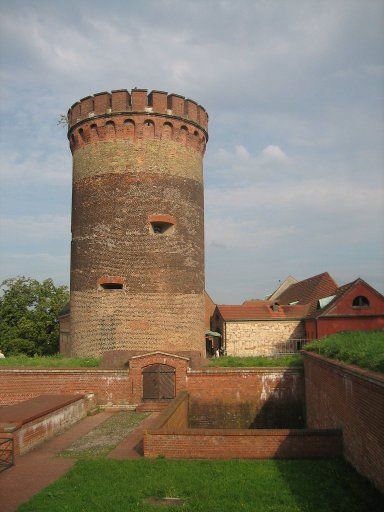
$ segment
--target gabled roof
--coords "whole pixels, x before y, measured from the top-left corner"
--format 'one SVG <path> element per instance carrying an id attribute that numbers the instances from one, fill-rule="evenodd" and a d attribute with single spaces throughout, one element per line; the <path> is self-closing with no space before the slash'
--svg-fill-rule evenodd
<path id="1" fill-rule="evenodd" d="M 289 304 L 296 301 L 298 305 L 303 305 L 305 304 L 309 306 L 308 313 L 316 311 L 317 303 L 320 298 L 326 297 L 335 294 L 338 289 L 337 285 L 327 271 L 323 273 L 298 282 L 291 285 L 284 291 L 274 299 L 281 304 Z"/>
<path id="2" fill-rule="evenodd" d="M 297 279 L 290 275 L 282 282 L 280 284 L 276 290 L 270 295 L 265 299 L 272 300 L 273 300 L 280 295 L 286 290 L 293 284 L 297 283 L 298 281 Z"/>
<path id="3" fill-rule="evenodd" d="M 308 305 L 298 305 L 294 306 L 284 305 L 273 307 L 274 303 L 266 300 L 262 301 L 252 302 L 252 305 L 247 304 L 243 305 L 218 305 L 217 309 L 222 317 L 226 321 L 249 320 L 253 320 L 294 319 L 292 318 L 299 319 L 306 316 L 308 309 Z"/>
<path id="4" fill-rule="evenodd" d="M 354 288 L 359 284 L 362 284 L 368 288 L 375 294 L 384 300 L 384 297 L 380 293 L 361 278 L 357 278 L 357 279 L 338 288 L 333 299 L 322 308 L 320 308 L 315 311 L 310 315 L 313 319 L 324 315 L 338 303 L 344 295 Z"/>

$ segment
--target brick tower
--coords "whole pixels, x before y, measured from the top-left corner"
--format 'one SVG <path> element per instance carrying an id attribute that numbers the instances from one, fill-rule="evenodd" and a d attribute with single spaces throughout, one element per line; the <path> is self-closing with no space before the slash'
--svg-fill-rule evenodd
<path id="1" fill-rule="evenodd" d="M 133 350 L 143 352 L 158 350 L 175 353 L 189 351 L 205 353 L 204 334 L 204 218 L 202 162 L 206 144 L 208 115 L 202 106 L 181 96 L 164 92 L 135 89 L 99 93 L 85 98 L 73 105 L 68 112 L 69 127 L 68 136 L 73 157 L 72 233 L 71 266 L 71 351 L 73 355 L 84 356 L 99 355 L 110 350 Z"/>

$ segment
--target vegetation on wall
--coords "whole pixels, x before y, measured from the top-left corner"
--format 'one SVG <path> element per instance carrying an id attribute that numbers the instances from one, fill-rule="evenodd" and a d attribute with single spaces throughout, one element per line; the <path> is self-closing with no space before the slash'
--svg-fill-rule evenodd
<path id="1" fill-rule="evenodd" d="M 300 354 L 293 354 L 279 357 L 269 357 L 257 356 L 241 357 L 227 356 L 216 358 L 212 358 L 209 365 L 217 367 L 292 367 L 303 366 L 302 358 Z"/>
<path id="2" fill-rule="evenodd" d="M 25 354 L 29 356 L 54 354 L 59 350 L 59 331 L 58 314 L 70 298 L 67 286 L 55 286 L 52 279 L 47 279 L 41 282 L 33 279 L 20 276 L 3 281 L 0 286 L 1 291 L 0 300 L 0 350 L 6 355 Z"/>
<path id="3" fill-rule="evenodd" d="M 0 367 L 4 366 L 9 367 L 23 367 L 46 368 L 75 368 L 98 367 L 102 358 L 90 357 L 80 357 L 70 358 L 62 357 L 59 353 L 51 356 L 36 356 L 31 357 L 24 354 L 19 354 L 17 355 L 10 355 L 3 359 L 0 359 Z"/>
<path id="4" fill-rule="evenodd" d="M 342 332 L 334 334 L 306 345 L 305 349 L 322 355 L 330 358 L 337 359 L 346 363 L 355 365 L 375 371 L 384 372 L 384 331 L 354 331 L 352 332 Z"/>

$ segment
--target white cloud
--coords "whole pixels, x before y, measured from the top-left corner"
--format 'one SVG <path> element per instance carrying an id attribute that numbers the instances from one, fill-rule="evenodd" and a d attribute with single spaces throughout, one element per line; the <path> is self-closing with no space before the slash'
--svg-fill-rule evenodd
<path id="1" fill-rule="evenodd" d="M 263 149 L 260 156 L 264 161 L 268 162 L 288 163 L 289 160 L 286 154 L 282 151 L 280 147 L 275 145 L 268 145 L 267 147 Z"/>
<path id="2" fill-rule="evenodd" d="M 22 261 L 21 242 L 26 240 L 25 254 L 67 254 L 57 260 L 57 266 L 68 260 L 68 247 L 58 249 L 58 233 L 69 238 L 69 223 L 61 213 L 70 211 L 71 159 L 63 130 L 55 128 L 57 117 L 79 98 L 98 91 L 134 86 L 161 89 L 189 96 L 205 105 L 210 116 L 210 133 L 205 172 L 206 179 L 207 253 L 219 258 L 213 267 L 219 282 L 231 289 L 244 284 L 256 261 L 299 246 L 306 259 L 300 262 L 310 273 L 325 246 L 328 265 L 341 269 L 353 267 L 358 242 L 365 249 L 364 264 L 371 269 L 377 268 L 373 258 L 383 252 L 382 231 L 382 170 L 384 165 L 382 104 L 383 34 L 381 25 L 384 3 L 355 0 L 268 2 L 260 1 L 222 2 L 159 0 L 132 3 L 110 0 L 107 11 L 102 0 L 18 2 L 2 2 L 2 67 L 2 157 L 3 195 L 8 209 L 6 213 L 7 251 L 28 270 L 32 264 L 27 257 Z M 295 265 L 296 260 L 286 258 L 270 271 L 275 274 L 286 264 Z M 243 261 L 232 281 L 228 269 Z M 355 248 L 341 258 L 341 244 Z M 261 281 L 269 269 L 257 267 Z M 34 259 L 35 271 L 44 258 Z"/>

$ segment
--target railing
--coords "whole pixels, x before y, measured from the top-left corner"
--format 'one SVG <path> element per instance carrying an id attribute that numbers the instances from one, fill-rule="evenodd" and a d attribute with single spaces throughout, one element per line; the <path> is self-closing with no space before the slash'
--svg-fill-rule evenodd
<path id="1" fill-rule="evenodd" d="M 271 350 L 273 353 L 273 355 L 280 356 L 278 355 L 292 354 L 299 353 L 309 341 L 308 339 L 304 339 L 298 338 L 300 339 L 290 339 L 284 342 L 279 342 L 275 344 L 271 344 Z"/>
<path id="2" fill-rule="evenodd" d="M 267 342 L 259 341 L 252 342 L 252 347 L 245 347 L 240 344 L 235 344 L 233 351 L 229 354 L 224 351 L 222 355 L 230 355 L 243 357 L 246 356 L 254 356 L 277 357 L 285 355 L 296 354 L 300 352 L 310 340 L 303 338 L 295 338 L 283 341 L 277 340 Z"/>
<path id="3" fill-rule="evenodd" d="M 0 438 L 0 472 L 13 466 L 14 462 L 13 439 L 11 438 Z"/>

